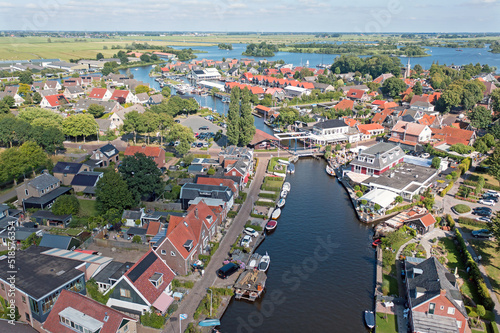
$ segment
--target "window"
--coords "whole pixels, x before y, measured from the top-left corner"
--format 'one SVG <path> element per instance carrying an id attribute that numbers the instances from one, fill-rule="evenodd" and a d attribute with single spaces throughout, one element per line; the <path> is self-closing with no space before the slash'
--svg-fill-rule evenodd
<path id="1" fill-rule="evenodd" d="M 171 256 L 175 257 L 176 255 L 177 254 L 173 251 L 172 250 L 170 254 L 172 255 Z"/>
<path id="2" fill-rule="evenodd" d="M 448 309 L 447 313 L 451 315 L 454 315 L 455 313 L 455 308 L 453 307 L 448 307 Z"/>
<path id="3" fill-rule="evenodd" d="M 457 327 L 460 328 L 462 327 L 462 322 L 461 321 L 457 321 Z"/>
<path id="4" fill-rule="evenodd" d="M 22 295 L 22 302 L 25 303 L 26 303 L 26 297 Z"/>
<path id="5" fill-rule="evenodd" d="M 123 328 L 124 333 L 125 332 L 128 332 L 128 328 L 129 330 L 128 325 L 127 323 Z"/>
<path id="6" fill-rule="evenodd" d="M 164 255 L 166 255 L 166 250 L 161 250 L 161 254 Z"/>
<path id="7" fill-rule="evenodd" d="M 120 288 L 120 296 L 123 297 L 128 298 L 132 297 L 130 295 L 130 290 L 126 289 Z"/>
<path id="8" fill-rule="evenodd" d="M 444 306 L 442 306 L 444 305 L 440 306 L 440 310 L 444 310 Z"/>
<path id="9" fill-rule="evenodd" d="M 32 321 L 30 319 L 30 315 L 27 313 L 25 313 L 25 317 L 27 322 L 28 322 Z"/>
<path id="10" fill-rule="evenodd" d="M 28 196 L 29 194 L 28 195 L 28 191 L 29 190 L 25 189 L 25 195 Z"/>
<path id="11" fill-rule="evenodd" d="M 68 174 L 64 173 L 64 177 L 67 177 L 67 175 Z"/>
<path id="12" fill-rule="evenodd" d="M 4 290 L 5 290 L 5 287 L 3 283 L 0 283 L 1 289 Z"/>
<path id="13" fill-rule="evenodd" d="M 435 308 L 435 303 L 430 303 L 429 306 L 429 314 L 434 314 Z"/>

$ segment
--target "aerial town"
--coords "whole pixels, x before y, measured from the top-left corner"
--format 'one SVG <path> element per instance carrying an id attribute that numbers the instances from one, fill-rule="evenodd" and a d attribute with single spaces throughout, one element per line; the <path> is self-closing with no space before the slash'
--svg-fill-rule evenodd
<path id="1" fill-rule="evenodd" d="M 488 36 L 491 51 L 470 41 L 456 45 L 439 44 L 386 48 L 365 56 L 351 53 L 305 52 L 308 43 L 291 51 L 287 35 L 258 43 L 236 42 L 225 35 L 217 38 L 228 42 L 190 48 L 148 44 L 151 39 L 139 33 L 120 36 L 135 42 L 121 48 L 116 37 L 92 56 L 70 58 L 60 49 L 58 58 L 10 58 L 0 63 L 0 332 L 81 332 L 85 333 L 172 332 L 419 332 L 448 333 L 499 332 L 500 317 L 500 135 L 499 34 Z M 35 33 L 27 37 L 11 31 L 0 36 L 0 46 L 30 37 L 50 46 L 79 43 L 74 33 Z M 173 37 L 197 41 L 211 38 L 211 34 L 191 33 Z M 312 40 L 341 37 L 305 35 Z M 454 58 L 473 51 L 466 62 Z M 429 57 L 410 53 L 423 49 Z M 449 51 L 445 57 L 435 55 L 442 49 Z M 97 33 L 88 39 L 105 38 Z"/>

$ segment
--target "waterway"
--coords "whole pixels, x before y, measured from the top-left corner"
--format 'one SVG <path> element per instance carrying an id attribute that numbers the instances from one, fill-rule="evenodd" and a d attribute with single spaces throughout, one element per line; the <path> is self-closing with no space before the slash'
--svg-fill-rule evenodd
<path id="1" fill-rule="evenodd" d="M 286 178 L 291 184 L 291 191 L 287 197 L 287 201 L 275 232 L 267 237 L 256 252 L 263 254 L 267 251 L 271 257 L 265 294 L 257 302 L 232 301 L 221 321 L 221 331 L 234 333 L 269 332 L 365 332 L 362 315 L 363 311 L 373 307 L 373 299 L 375 267 L 375 253 L 371 245 L 372 229 L 357 220 L 346 192 L 336 180 L 325 173 L 325 162 L 312 159 L 303 159 L 296 163 L 296 172 Z"/>

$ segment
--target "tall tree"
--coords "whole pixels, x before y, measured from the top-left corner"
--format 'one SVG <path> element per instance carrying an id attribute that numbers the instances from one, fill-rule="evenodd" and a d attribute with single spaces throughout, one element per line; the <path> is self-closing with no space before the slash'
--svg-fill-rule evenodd
<path id="1" fill-rule="evenodd" d="M 406 88 L 406 84 L 401 79 L 394 77 L 392 77 L 384 81 L 383 85 L 383 89 L 384 93 L 388 95 L 393 98 L 394 98 L 400 95 Z"/>
<path id="2" fill-rule="evenodd" d="M 70 116 L 64 119 L 62 123 L 62 127 L 63 133 L 69 136 L 75 137 L 75 143 L 78 136 L 83 136 L 85 143 L 85 137 L 96 134 L 98 130 L 98 125 L 93 116 L 89 114 L 79 114 Z"/>
<path id="3" fill-rule="evenodd" d="M 138 134 L 145 133 L 147 129 L 146 120 L 147 122 L 146 117 L 136 111 L 133 111 L 126 114 L 124 123 L 123 128 L 126 131 L 134 134 L 134 144 L 136 144 L 137 133 Z"/>
<path id="4" fill-rule="evenodd" d="M 243 91 L 242 96 L 241 108 L 240 117 L 240 128 L 239 143 L 241 146 L 245 146 L 249 144 L 254 136 L 256 131 L 254 123 L 254 116 L 253 118 L 250 102 L 250 92 L 246 87 Z"/>
<path id="5" fill-rule="evenodd" d="M 77 198 L 73 195 L 62 195 L 55 200 L 51 209 L 55 215 L 68 215 L 70 214 L 75 215 L 79 213 L 80 208 L 80 204 Z"/>
<path id="6" fill-rule="evenodd" d="M 135 203 L 133 199 L 132 194 L 129 190 L 127 183 L 120 174 L 112 171 L 104 173 L 103 177 L 99 181 L 96 186 L 96 208 L 102 215 L 111 209 L 121 211 L 130 207 Z"/>
<path id="7" fill-rule="evenodd" d="M 415 95 L 422 95 L 423 91 L 422 90 L 422 86 L 420 82 L 418 80 L 413 87 L 412 90 Z"/>
<path id="8" fill-rule="evenodd" d="M 236 145 L 239 143 L 240 127 L 240 89 L 236 87 L 232 89 L 229 107 L 228 116 L 227 133 L 226 131 L 227 138 L 229 145 Z"/>
<path id="9" fill-rule="evenodd" d="M 105 109 L 104 106 L 97 104 L 90 104 L 87 111 L 95 118 L 99 118 L 105 113 Z"/>
<path id="10" fill-rule="evenodd" d="M 153 199 L 160 194 L 163 189 L 163 184 L 161 178 L 162 173 L 156 164 L 154 160 L 141 153 L 137 153 L 133 156 L 126 156 L 123 160 L 120 166 L 120 171 L 124 179 L 127 183 L 130 191 L 136 201 Z"/>
<path id="11" fill-rule="evenodd" d="M 473 126 L 480 129 L 485 128 L 489 125 L 491 124 L 492 118 L 491 111 L 486 108 L 483 106 L 477 106 L 470 112 L 468 116 Z"/>

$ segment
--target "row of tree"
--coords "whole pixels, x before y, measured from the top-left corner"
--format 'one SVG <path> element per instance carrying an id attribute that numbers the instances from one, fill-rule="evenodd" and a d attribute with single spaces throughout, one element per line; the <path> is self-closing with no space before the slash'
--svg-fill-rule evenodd
<path id="1" fill-rule="evenodd" d="M 250 101 L 250 92 L 246 87 L 243 91 L 236 87 L 232 89 L 229 107 L 228 116 L 227 138 L 230 145 L 236 145 L 245 146 L 250 143 L 256 131 L 255 128 Z"/>

